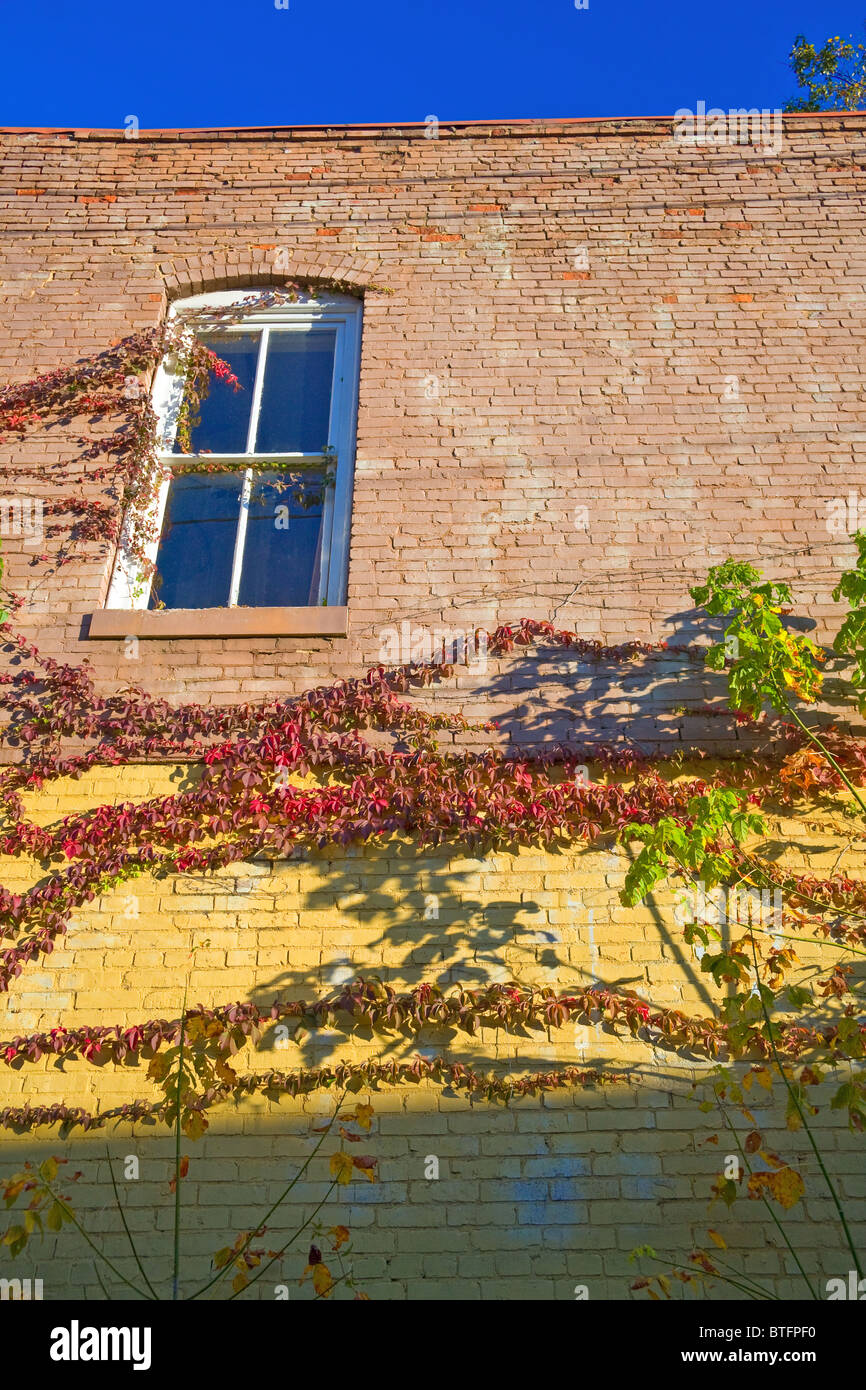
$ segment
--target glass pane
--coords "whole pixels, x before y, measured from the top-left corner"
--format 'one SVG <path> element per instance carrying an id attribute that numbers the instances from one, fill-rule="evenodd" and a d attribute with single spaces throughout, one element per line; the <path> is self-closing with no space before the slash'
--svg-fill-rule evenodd
<path id="1" fill-rule="evenodd" d="M 229 365 L 241 386 L 237 391 L 210 372 L 210 389 L 198 412 L 201 423 L 191 431 L 192 452 L 241 453 L 246 451 L 249 420 L 254 386 L 260 334 L 239 334 L 209 335 L 201 340 Z M 179 442 L 175 439 L 174 452 L 180 452 Z"/>
<path id="2" fill-rule="evenodd" d="M 242 606 L 315 606 L 318 602 L 324 490 L 321 474 L 289 477 L 286 473 L 256 472 L 253 477 L 238 603 Z"/>
<path id="3" fill-rule="evenodd" d="M 329 421 L 336 335 L 336 329 L 317 329 L 308 331 L 271 331 L 269 341 L 256 443 L 256 452 L 321 452 L 328 443 Z"/>
<path id="4" fill-rule="evenodd" d="M 229 600 L 233 559 L 244 474 L 227 472 L 218 474 L 180 473 L 170 484 L 149 605 L 152 609 L 160 599 L 166 608 L 197 608 L 226 606 Z"/>

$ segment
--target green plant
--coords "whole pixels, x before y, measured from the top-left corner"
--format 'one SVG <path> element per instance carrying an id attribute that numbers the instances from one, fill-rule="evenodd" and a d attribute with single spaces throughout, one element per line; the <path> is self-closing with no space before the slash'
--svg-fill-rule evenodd
<path id="1" fill-rule="evenodd" d="M 857 110 L 862 108 L 866 94 L 866 45 L 836 36 L 829 39 L 818 49 L 802 35 L 797 35 L 789 57 L 789 64 L 803 93 L 789 102 L 785 109 L 789 111 Z"/>
<path id="2" fill-rule="evenodd" d="M 732 615 L 722 642 L 710 647 L 706 660 L 711 669 L 727 672 L 730 707 L 753 716 L 761 714 L 768 704 L 778 714 L 788 714 L 838 775 L 866 816 L 866 802 L 819 733 L 805 724 L 791 699 L 792 694 L 805 703 L 816 703 L 824 679 L 818 666 L 826 660 L 823 650 L 805 636 L 786 628 L 781 618 L 793 602 L 788 585 L 761 581 L 762 575 L 749 564 L 731 560 L 710 569 L 707 582 L 690 590 L 694 602 L 711 615 Z M 863 637 L 860 608 L 866 594 L 866 574 L 863 569 L 864 552 L 862 546 L 857 570 L 843 577 L 833 595 L 850 594 L 858 605 L 843 625 L 836 640 L 844 643 L 842 650 L 856 650 Z M 860 658 L 858 674 L 865 669 Z"/>
<path id="3" fill-rule="evenodd" d="M 779 1013 L 811 1003 L 811 991 L 786 979 L 798 959 L 788 942 L 807 938 L 784 932 L 781 919 L 769 930 L 751 920 L 744 935 L 726 942 L 721 928 L 696 909 L 685 926 L 685 941 L 701 945 L 701 968 L 727 996 L 720 1011 L 733 1047 L 757 1026 L 766 1044 L 767 1064 L 750 1068 L 741 1078 L 729 1066 L 717 1065 L 708 1081 L 712 1096 L 701 1109 L 717 1109 L 740 1154 L 737 1171 L 718 1174 L 712 1200 L 733 1206 L 745 1178 L 748 1196 L 763 1202 L 811 1298 L 820 1297 L 785 1224 L 785 1214 L 803 1198 L 806 1184 L 796 1167 L 769 1150 L 746 1097 L 756 1080 L 771 1095 L 779 1081 L 785 1098 L 785 1122 L 788 1130 L 803 1130 L 831 1200 L 858 1278 L 862 1276 L 862 1263 L 841 1196 L 810 1120 L 818 1111 L 809 1094 L 845 1058 L 849 1073 L 832 1095 L 829 1108 L 847 1112 L 851 1129 L 866 1130 L 866 1085 L 862 1079 L 863 1041 L 854 1003 L 846 1003 L 836 1034 L 811 1048 L 808 1063 L 797 1070 L 783 1054 L 785 1027 Z M 759 717 L 767 707 L 790 716 L 815 751 L 802 748 L 787 773 L 806 787 L 830 772 L 851 793 L 861 814 L 866 811 L 862 797 L 823 736 L 806 724 L 792 703 L 792 695 L 813 704 L 821 693 L 823 652 L 804 636 L 788 630 L 782 620 L 792 599 L 787 585 L 761 582 L 763 576 L 750 565 L 730 560 L 710 570 L 707 583 L 692 589 L 692 598 L 710 614 L 730 616 L 723 641 L 709 648 L 706 664 L 727 674 L 730 707 Z M 753 892 L 775 882 L 755 857 L 742 852 L 746 840 L 765 831 L 764 818 L 734 791 L 716 788 L 690 800 L 685 817 L 664 817 L 652 826 L 624 829 L 620 835 L 643 845 L 628 872 L 621 898 L 627 906 L 643 901 L 658 883 L 676 875 L 702 896 L 720 885 L 728 899 L 744 882 Z M 717 1251 L 728 1248 L 720 1232 L 708 1231 L 715 1250 L 699 1249 L 664 1273 L 641 1276 L 632 1287 L 646 1290 L 652 1298 L 670 1297 L 672 1278 L 691 1286 L 709 1276 L 723 1280 L 752 1298 L 774 1298 L 773 1292 L 732 1267 Z M 835 650 L 855 658 L 851 691 L 862 711 L 866 660 L 866 535 L 856 534 L 857 567 L 842 576 L 833 598 L 847 598 L 850 609 L 834 642 Z M 827 979 L 817 981 L 825 998 L 849 999 L 851 965 L 834 961 Z M 824 949 L 862 954 L 863 928 L 839 941 L 823 937 Z M 633 1252 L 633 1258 L 669 1264 L 647 1245 Z M 750 1127 L 741 1137 L 731 1109 Z"/>

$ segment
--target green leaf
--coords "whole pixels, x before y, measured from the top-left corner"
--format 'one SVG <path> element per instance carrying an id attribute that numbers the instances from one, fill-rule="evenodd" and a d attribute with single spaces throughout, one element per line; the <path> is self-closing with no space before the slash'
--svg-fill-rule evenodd
<path id="1" fill-rule="evenodd" d="M 69 1219 L 64 1212 L 61 1206 L 56 1202 L 49 1208 L 45 1219 L 47 1228 L 54 1232 L 59 1232 L 62 1228 L 64 1218 Z"/>
<path id="2" fill-rule="evenodd" d="M 15 1225 L 8 1229 L 3 1238 L 2 1244 L 8 1247 L 11 1255 L 14 1258 L 26 1247 L 28 1239 L 28 1234 L 25 1228 L 21 1226 Z"/>

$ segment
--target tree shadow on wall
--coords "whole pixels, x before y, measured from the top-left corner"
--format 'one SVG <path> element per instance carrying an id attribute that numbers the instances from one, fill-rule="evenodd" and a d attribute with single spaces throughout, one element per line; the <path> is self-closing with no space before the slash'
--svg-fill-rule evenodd
<path id="1" fill-rule="evenodd" d="M 653 1003 L 654 983 L 639 959 L 624 960 L 605 954 L 605 928 L 628 862 L 623 851 L 604 866 L 610 878 L 602 889 L 575 882 L 545 884 L 545 875 L 573 868 L 576 856 L 599 863 L 607 854 L 603 844 L 579 850 L 544 849 L 544 865 L 501 864 L 505 853 L 501 850 L 489 859 L 462 853 L 457 845 L 428 850 L 398 842 L 383 846 L 354 847 L 327 858 L 325 853 L 304 854 L 311 881 L 291 907 L 311 914 L 321 943 L 316 962 L 309 961 L 310 947 L 295 947 L 292 927 L 285 928 L 286 965 L 263 985 L 257 985 L 247 997 L 261 1008 L 268 1009 L 275 998 L 310 1000 L 334 993 L 351 978 L 377 976 L 401 990 L 432 982 L 443 990 L 462 986 L 480 990 L 491 983 L 547 984 L 558 991 L 600 983 L 617 990 L 632 990 Z M 682 700 L 685 685 L 698 696 L 695 702 L 722 704 L 725 679 L 679 653 L 651 654 L 628 664 L 580 662 L 566 651 L 516 649 L 485 685 L 492 697 L 509 702 L 498 724 L 514 751 L 549 746 L 566 739 L 571 743 L 632 742 L 651 753 L 661 740 L 664 710 Z M 710 1013 L 721 997 L 707 983 L 693 952 L 670 916 L 652 897 L 646 904 L 653 930 L 644 940 L 659 945 L 659 955 L 675 965 L 682 985 Z M 454 1046 L 460 1042 L 455 1030 L 369 1034 L 384 1058 L 428 1048 L 447 1051 L 456 1061 Z M 292 1064 L 317 1065 L 335 1055 L 346 1041 L 345 1029 L 307 1032 L 292 1046 Z M 518 1060 L 522 1070 L 549 1067 L 554 1046 L 541 1044 L 531 1031 L 513 1040 L 495 1061 Z M 677 642 L 686 644 L 709 623 L 696 609 L 672 616 Z M 725 718 L 702 721 L 723 737 L 727 721 L 738 742 L 743 737 Z M 275 861 L 272 877 L 279 892 L 281 864 L 293 867 L 292 861 Z M 333 913 L 340 921 L 322 926 L 322 914 Z M 526 887 L 514 886 L 514 866 Z M 478 1049 L 466 1049 L 466 1056 L 478 1060 Z M 684 749 L 683 727 L 679 728 L 679 747 Z M 544 689 L 557 692 L 554 699 L 544 697 Z"/>
<path id="2" fill-rule="evenodd" d="M 341 924 L 325 931 L 324 958 L 318 968 L 298 971 L 292 964 L 292 943 L 289 935 L 287 968 L 250 996 L 261 1006 L 269 1005 L 275 992 L 290 999 L 335 991 L 352 978 L 377 976 L 400 990 L 431 982 L 443 989 L 511 982 L 564 990 L 595 984 L 635 991 L 652 1003 L 655 984 L 638 958 L 624 962 L 605 954 L 605 929 L 627 869 L 627 850 L 611 856 L 611 836 L 581 851 L 545 848 L 545 866 L 504 865 L 500 849 L 488 861 L 451 847 L 427 850 L 404 844 L 350 850 L 337 858 L 309 857 L 310 868 L 320 865 L 318 885 L 302 891 L 301 912 L 340 909 Z M 497 725 L 515 754 L 559 744 L 633 743 L 646 754 L 675 746 L 684 753 L 713 739 L 720 749 L 767 742 L 767 729 L 738 727 L 726 706 L 726 679 L 683 653 L 652 653 L 626 664 L 583 662 L 562 651 L 517 649 L 481 684 L 496 706 Z M 651 915 L 645 938 L 677 972 L 681 986 L 709 1015 L 721 1000 L 671 915 L 651 896 L 642 909 Z M 671 615 L 672 644 L 690 645 L 698 635 L 717 641 L 725 624 L 693 608 Z M 603 856 L 609 878 L 603 889 L 586 889 L 579 872 L 565 885 L 555 877 L 558 869 L 573 866 L 575 852 L 598 863 Z M 340 1044 L 310 1033 L 298 1041 L 299 1056 L 319 1062 Z M 719 717 L 674 713 L 683 704 L 694 709 L 708 704 L 725 712 Z M 515 872 L 526 876 L 526 889 L 498 892 L 497 875 L 512 886 Z M 410 1041 L 376 1034 L 387 1056 Z M 789 625 L 805 632 L 816 626 L 809 618 L 792 618 Z M 724 948 L 739 928 L 723 927 Z M 545 1060 L 520 1055 L 524 1066 Z M 453 692 L 465 702 L 466 691 Z"/>
<path id="3" fill-rule="evenodd" d="M 767 741 L 767 727 L 739 725 L 727 705 L 727 683 L 724 674 L 707 669 L 701 657 L 673 650 L 652 652 L 625 662 L 584 660 L 562 648 L 543 647 L 539 649 L 515 649 L 483 683 L 483 693 L 495 701 L 497 726 L 515 752 L 528 753 L 556 743 L 631 745 L 645 754 L 750 748 Z M 721 641 L 727 620 L 710 617 L 693 607 L 668 615 L 669 647 L 694 645 L 698 639 L 709 645 Z M 833 711 L 813 710 L 816 725 L 827 722 L 847 704 L 848 716 L 856 713 L 843 696 L 843 682 L 835 676 L 844 663 L 830 658 L 824 701 Z M 790 616 L 788 626 L 799 632 L 812 632 L 817 625 L 810 618 Z"/>
<path id="4" fill-rule="evenodd" d="M 603 872 L 607 880 L 602 886 L 570 881 L 547 890 L 531 887 L 544 873 L 559 874 L 574 867 L 574 851 L 545 850 L 545 868 L 503 865 L 501 850 L 490 863 L 461 854 L 457 846 L 432 858 L 414 846 L 398 843 L 336 858 L 311 856 L 306 869 L 317 874 L 319 881 L 301 893 L 301 912 L 331 910 L 340 914 L 340 926 L 324 929 L 323 960 L 315 967 L 301 968 L 293 963 L 292 927 L 287 929 L 287 966 L 248 996 L 263 1010 L 277 997 L 296 1001 L 335 993 L 355 978 L 378 978 L 401 992 L 421 984 L 434 984 L 444 991 L 462 987 L 473 989 L 514 982 L 525 987 L 549 986 L 559 992 L 593 985 L 635 991 L 652 1003 L 654 984 L 643 963 L 607 952 L 605 931 L 627 868 L 628 856 L 594 847 L 576 851 L 590 871 Z M 693 953 L 653 898 L 644 906 L 644 932 L 636 932 L 637 941 L 659 941 L 658 957 L 677 966 L 682 983 L 708 1012 L 714 999 Z M 298 1035 L 298 1058 L 305 1064 L 320 1063 L 343 1045 L 339 1030 Z M 416 1037 L 409 1030 L 399 1034 L 372 1033 L 388 1057 Z M 513 883 L 518 874 L 526 881 L 525 889 L 497 894 L 496 878 Z M 521 1067 L 550 1065 L 550 1053 L 528 1056 L 520 1050 Z M 424 1036 L 416 1044 L 428 1046 Z"/>
<path id="5" fill-rule="evenodd" d="M 489 670 L 477 664 L 455 669 L 458 676 L 472 678 L 471 692 L 447 680 L 427 688 L 415 698 L 430 708 L 460 711 L 470 697 L 473 708 L 496 720 L 501 742 L 520 755 L 563 743 L 580 746 L 607 743 L 645 753 L 746 751 L 779 735 L 774 716 L 755 724 L 738 724 L 728 705 L 726 676 L 706 667 L 700 650 L 693 655 L 673 650 L 678 646 L 708 646 L 721 640 L 728 620 L 690 607 L 671 614 L 664 620 L 670 651 L 652 651 L 625 662 L 586 660 L 564 648 L 549 646 L 517 647 L 505 657 L 489 660 Z M 828 648 L 822 704 L 799 711 L 818 727 L 834 721 L 860 734 L 866 730 L 846 693 L 843 670 L 849 664 Z M 815 634 L 817 623 L 807 616 L 791 614 L 785 621 L 792 631 Z M 468 736 L 459 735 L 455 741 L 464 744 Z"/>

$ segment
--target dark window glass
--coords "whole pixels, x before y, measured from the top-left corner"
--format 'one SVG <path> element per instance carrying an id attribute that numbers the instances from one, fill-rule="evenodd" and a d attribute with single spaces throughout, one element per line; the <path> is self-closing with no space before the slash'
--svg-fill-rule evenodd
<path id="1" fill-rule="evenodd" d="M 156 560 L 156 572 L 149 604 L 152 609 L 159 600 L 167 608 L 197 608 L 226 606 L 229 600 L 233 559 L 244 474 L 227 472 L 216 474 L 179 474 L 170 483 L 162 532 Z"/>
<path id="2" fill-rule="evenodd" d="M 320 453 L 328 443 L 330 407 L 336 337 L 336 329 L 316 329 L 305 332 L 272 330 L 270 334 L 255 448 L 257 453 L 278 452 Z"/>
<path id="3" fill-rule="evenodd" d="M 241 453 L 246 451 L 248 430 L 260 339 L 260 334 L 232 334 L 203 338 L 204 343 L 228 364 L 240 383 L 240 389 L 236 390 L 210 374 L 210 389 L 198 412 L 201 423 L 191 431 L 192 452 Z M 179 444 L 175 440 L 174 451 L 179 452 Z"/>
<path id="4" fill-rule="evenodd" d="M 293 481 L 282 473 L 253 473 L 238 604 L 242 606 L 315 606 L 318 601 L 324 494 L 321 476 L 306 475 Z"/>

